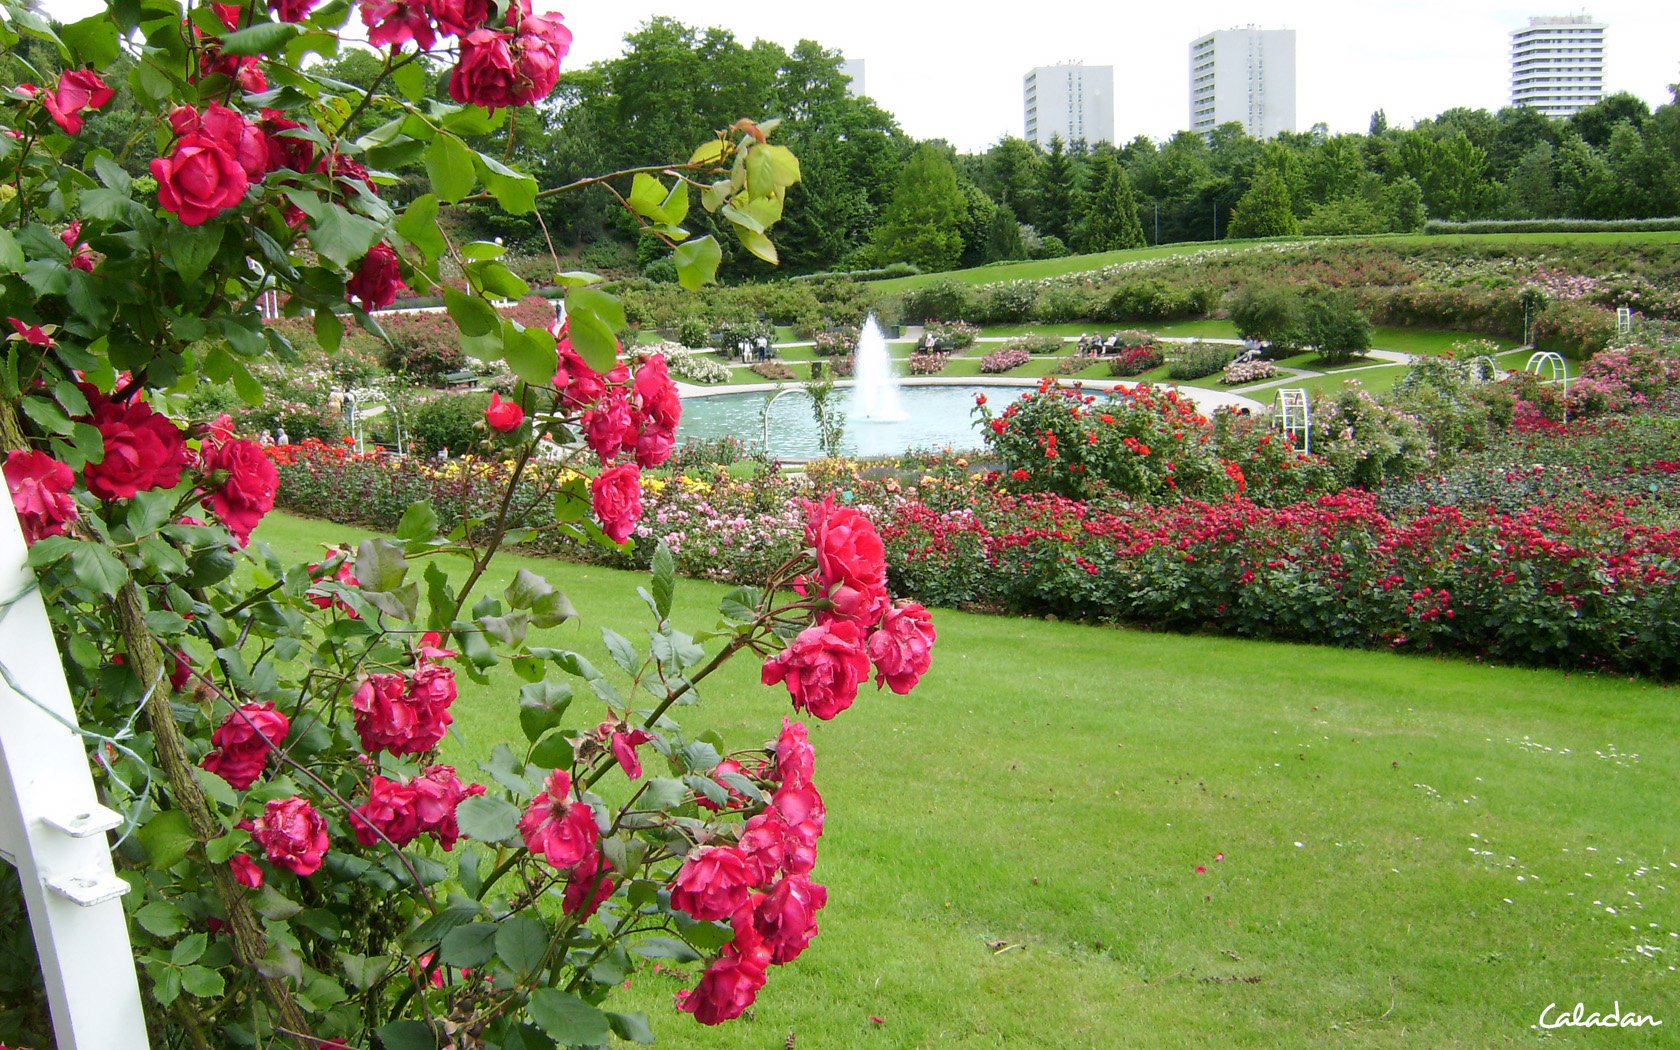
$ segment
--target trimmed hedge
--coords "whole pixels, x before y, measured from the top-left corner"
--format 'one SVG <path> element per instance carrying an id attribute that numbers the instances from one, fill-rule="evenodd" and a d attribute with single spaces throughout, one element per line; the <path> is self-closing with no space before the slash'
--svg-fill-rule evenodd
<path id="1" fill-rule="evenodd" d="M 1459 222 L 1431 219 L 1425 226 L 1425 235 L 1460 234 L 1634 232 L 1657 232 L 1680 231 L 1680 217 L 1665 218 L 1602 220 L 1574 219 L 1487 220 Z"/>

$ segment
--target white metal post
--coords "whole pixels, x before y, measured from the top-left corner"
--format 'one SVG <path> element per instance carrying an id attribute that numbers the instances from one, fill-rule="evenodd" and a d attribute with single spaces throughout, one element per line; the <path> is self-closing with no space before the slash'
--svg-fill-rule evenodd
<path id="1" fill-rule="evenodd" d="M 27 549 L 10 497 L 0 496 L 0 602 L 12 601 L 0 624 L 0 662 L 32 703 L 0 677 L 0 857 L 18 868 L 49 1001 L 58 1050 L 147 1050 L 149 1044 L 121 896 L 129 885 L 114 874 L 106 832 L 122 823 L 120 815 L 98 804 L 83 738 L 67 727 L 77 720 L 44 604 L 26 562 Z"/>

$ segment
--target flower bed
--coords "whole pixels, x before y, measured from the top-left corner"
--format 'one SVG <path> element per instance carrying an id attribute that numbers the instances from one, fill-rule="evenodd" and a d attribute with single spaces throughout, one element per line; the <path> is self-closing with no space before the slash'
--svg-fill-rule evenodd
<path id="1" fill-rule="evenodd" d="M 986 355 L 981 360 L 979 369 L 982 374 L 1002 374 L 1029 363 L 1030 355 L 1024 350 L 1016 348 L 1005 348 Z"/>
<path id="2" fill-rule="evenodd" d="M 1222 385 L 1238 385 L 1277 377 L 1280 373 L 1277 365 L 1271 361 L 1258 360 L 1239 363 L 1234 361 L 1226 366 L 1220 380 Z"/>
<path id="3" fill-rule="evenodd" d="M 915 376 L 937 375 L 945 369 L 950 359 L 950 353 L 924 353 L 918 352 L 912 354 L 908 361 L 908 374 Z"/>
<path id="4" fill-rule="evenodd" d="M 977 326 L 960 321 L 928 321 L 925 327 L 925 334 L 933 336 L 940 348 L 953 349 L 965 349 L 973 345 L 980 334 L 980 330 Z"/>
<path id="5" fill-rule="evenodd" d="M 791 381 L 796 378 L 793 369 L 785 362 L 778 360 L 773 360 L 756 363 L 750 366 L 750 371 L 764 379 L 779 382 Z"/>
<path id="6" fill-rule="evenodd" d="M 1118 355 L 1109 361 L 1109 371 L 1112 376 L 1119 377 L 1136 376 L 1160 367 L 1166 362 L 1159 346 L 1152 342 L 1146 342 L 1135 345 L 1128 345 L 1121 350 Z"/>

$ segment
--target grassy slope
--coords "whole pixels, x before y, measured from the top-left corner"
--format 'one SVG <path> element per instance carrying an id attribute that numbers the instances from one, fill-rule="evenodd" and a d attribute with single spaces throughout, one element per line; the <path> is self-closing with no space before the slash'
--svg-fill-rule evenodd
<path id="1" fill-rule="evenodd" d="M 1031 280 L 1098 269 L 1119 263 L 1194 253 L 1215 248 L 1241 247 L 1270 242 L 1254 241 L 1218 241 L 1214 242 L 1191 242 L 1107 253 L 1005 264 L 899 278 L 874 283 L 873 287 L 892 294 L 944 280 L 976 285 L 1015 280 Z M 1578 243 L 1635 243 L 1680 241 L 1680 232 L 1627 233 L 1444 235 L 1439 236 L 1401 235 L 1361 238 L 1332 238 L 1327 240 L 1350 240 L 1392 244 L 1506 243 L 1516 245 L 1532 245 Z"/>
<path id="2" fill-rule="evenodd" d="M 912 698 L 870 693 L 836 721 L 811 727 L 829 816 L 817 875 L 832 891 L 819 939 L 794 966 L 775 971 L 750 1020 L 710 1031 L 670 1012 L 677 979 L 642 973 L 613 1006 L 649 1010 L 665 1046 L 773 1050 L 796 1034 L 799 1050 L 864 1047 L 1488 1046 L 1527 1043 L 1542 1006 L 1555 1001 L 1607 1010 L 1612 999 L 1676 1024 L 1680 846 L 1673 821 L 1680 739 L 1672 694 L 1654 685 L 1385 654 L 1125 631 L 940 611 L 936 667 Z M 636 638 L 646 622 L 633 574 L 504 556 L 491 573 L 496 588 L 519 566 L 538 568 L 569 593 L 587 619 L 553 633 L 607 667 L 597 631 L 605 624 Z M 784 695 L 756 685 L 756 665 L 737 660 L 707 686 L 704 706 L 680 712 L 686 726 L 715 728 L 735 747 L 766 739 L 787 711 Z M 503 671 L 484 689 L 464 682 L 446 755 L 463 766 L 517 732 L 514 676 Z M 273 514 L 257 534 L 295 560 L 356 531 Z M 723 587 L 684 581 L 677 590 L 678 626 L 706 626 Z M 1614 1033 L 1616 1046 L 1658 1045 L 1663 1029 Z M 1663 948 L 1655 962 L 1632 953 L 1638 942 Z"/>

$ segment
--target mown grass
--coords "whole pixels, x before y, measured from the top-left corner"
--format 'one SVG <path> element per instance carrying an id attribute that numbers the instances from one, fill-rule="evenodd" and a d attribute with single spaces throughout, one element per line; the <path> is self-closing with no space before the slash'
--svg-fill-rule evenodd
<path id="1" fill-rule="evenodd" d="M 910 698 L 870 692 L 836 721 L 811 726 L 828 817 L 817 876 L 832 893 L 814 946 L 791 967 L 774 971 L 749 1020 L 709 1030 L 672 1011 L 670 995 L 687 982 L 643 971 L 613 1005 L 650 1011 L 664 1045 L 688 1048 L 1021 1047 L 1479 1047 L 1527 1044 L 1547 1003 L 1652 1012 L 1665 1028 L 1571 1035 L 1600 1045 L 1660 1046 L 1680 1021 L 1680 868 L 1679 726 L 1672 691 L 1645 683 L 1390 654 L 1165 634 L 939 611 L 935 668 Z M 607 668 L 599 628 L 645 638 L 647 612 L 633 592 L 638 575 L 506 555 L 489 574 L 490 590 L 528 566 L 568 591 L 583 617 L 554 636 Z M 757 685 L 757 665 L 738 660 L 705 685 L 702 705 L 680 710 L 685 727 L 717 729 L 733 747 L 769 739 L 788 710 L 784 693 Z M 499 740 L 518 738 L 515 677 L 498 669 L 487 687 L 464 682 L 445 756 L 467 769 Z M 359 531 L 272 513 L 257 534 L 294 562 Z M 679 626 L 708 626 L 723 587 L 684 580 L 676 592 Z M 571 716 L 582 726 L 601 715 L 580 701 Z"/>

